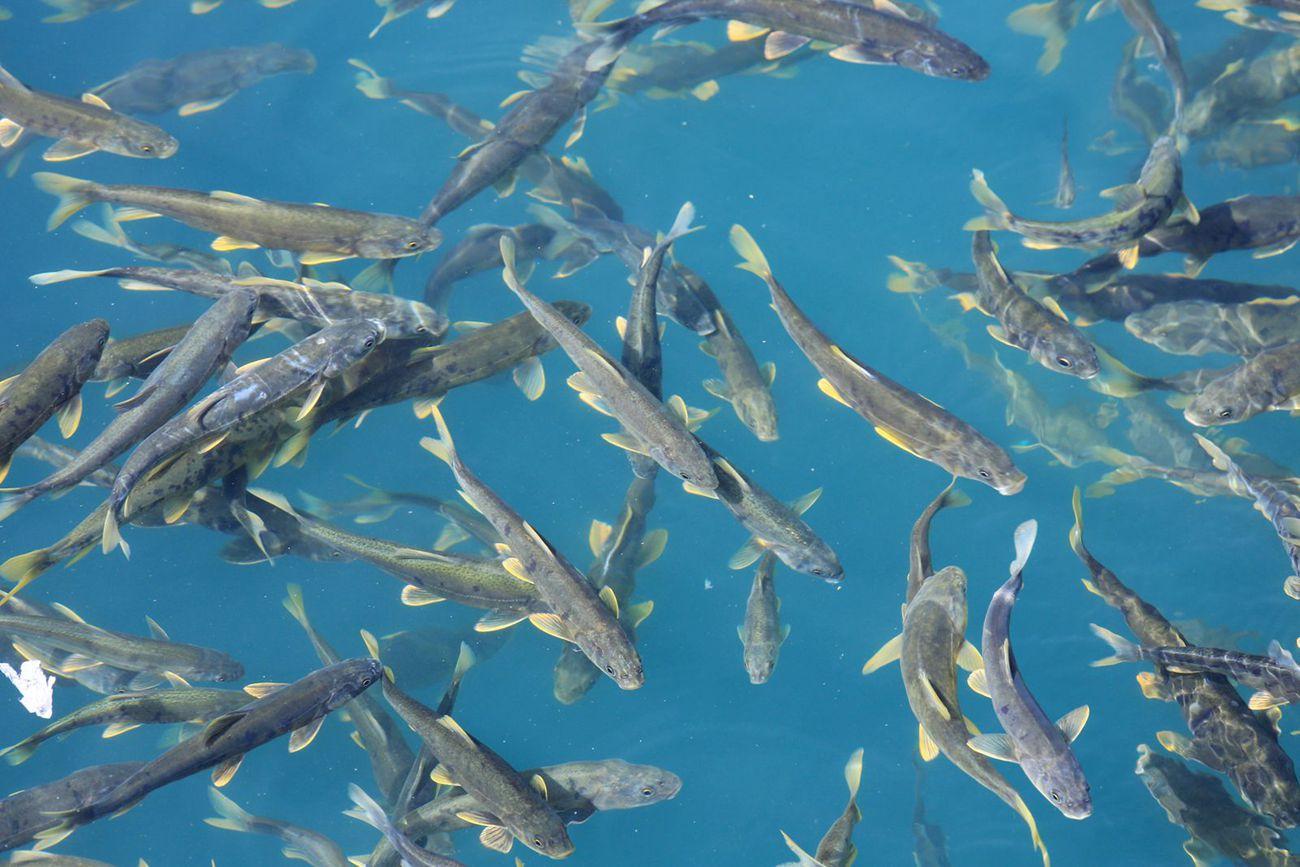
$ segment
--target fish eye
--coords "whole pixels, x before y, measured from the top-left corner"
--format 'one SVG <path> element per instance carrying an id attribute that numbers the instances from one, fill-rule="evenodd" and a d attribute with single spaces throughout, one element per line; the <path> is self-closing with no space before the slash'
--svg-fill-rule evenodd
<path id="1" fill-rule="evenodd" d="M 540 847 L 543 845 L 543 839 L 539 836 L 535 836 L 533 840 L 534 845 Z"/>
<path id="2" fill-rule="evenodd" d="M 1232 417 L 1233 413 L 1232 408 L 1224 408 L 1218 412 L 1217 416 L 1221 419 L 1228 419 Z"/>
<path id="3" fill-rule="evenodd" d="M 415 327 L 415 333 L 420 334 L 428 334 L 428 328 L 422 324 Z"/>
<path id="4" fill-rule="evenodd" d="M 405 245 L 407 249 L 414 250 L 419 247 L 419 242 L 414 240 L 408 241 Z"/>
<path id="5" fill-rule="evenodd" d="M 612 665 L 608 665 L 604 667 L 604 671 L 611 676 L 615 673 Z"/>
<path id="6" fill-rule="evenodd" d="M 980 468 L 977 472 L 982 479 L 989 480 L 992 478 L 991 473 L 985 469 Z"/>
<path id="7" fill-rule="evenodd" d="M 151 153 L 154 151 L 154 147 L 149 144 L 143 144 L 139 146 L 142 153 Z"/>
<path id="8" fill-rule="evenodd" d="M 1059 793 L 1053 790 L 1049 794 L 1049 796 L 1053 802 L 1058 803 L 1061 801 L 1061 797 Z"/>
<path id="9" fill-rule="evenodd" d="M 1072 363 L 1067 357 L 1063 356 L 1058 356 L 1055 360 L 1058 365 L 1063 368 L 1067 369 L 1072 367 Z"/>
<path id="10" fill-rule="evenodd" d="M 373 347 L 375 343 L 374 338 L 370 337 L 365 340 L 364 345 L 363 343 L 364 348 L 369 349 Z"/>
<path id="11" fill-rule="evenodd" d="M 654 790 L 651 786 L 646 786 L 641 789 L 641 794 L 646 797 L 650 797 L 654 794 Z"/>

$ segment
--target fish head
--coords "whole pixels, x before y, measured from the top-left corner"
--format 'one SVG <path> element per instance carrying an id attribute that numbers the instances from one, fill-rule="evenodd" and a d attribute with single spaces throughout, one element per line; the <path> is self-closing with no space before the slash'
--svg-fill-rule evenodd
<path id="1" fill-rule="evenodd" d="M 537 853 L 553 859 L 563 859 L 572 854 L 575 848 L 562 823 L 557 816 L 554 828 L 536 828 L 516 834 L 517 838 L 530 849 Z"/>
<path id="2" fill-rule="evenodd" d="M 789 567 L 801 573 L 810 575 L 832 584 L 842 581 L 844 574 L 843 568 L 835 552 L 822 540 L 814 535 L 804 540 L 804 544 L 797 546 L 784 545 L 772 547 L 775 554 Z"/>
<path id="3" fill-rule="evenodd" d="M 602 648 L 597 648 L 592 661 L 623 690 L 634 690 L 643 686 L 645 681 L 642 661 L 637 653 L 601 652 Z"/>
<path id="4" fill-rule="evenodd" d="M 953 473 L 986 484 L 1005 496 L 1014 495 L 1022 490 L 1027 480 L 1025 473 L 1015 466 L 1008 454 L 994 443 L 979 436 L 976 440 L 964 442 L 962 451 L 954 456 Z"/>
<path id="5" fill-rule="evenodd" d="M 1047 369 L 1087 380 L 1096 377 L 1100 372 L 1100 363 L 1095 347 L 1074 326 L 1064 322 L 1052 322 L 1040 332 L 1030 346 L 1030 355 L 1039 364 Z"/>
<path id="6" fill-rule="evenodd" d="M 332 681 L 324 699 L 323 706 L 326 712 L 331 712 L 346 704 L 380 680 L 383 674 L 383 666 L 379 660 L 367 657 L 350 659 L 336 664 L 322 671 L 331 677 Z"/>
<path id="7" fill-rule="evenodd" d="M 179 147 L 179 142 L 171 135 L 157 126 L 120 115 L 120 120 L 109 140 L 101 143 L 103 149 L 122 156 L 147 159 L 166 159 L 174 155 Z"/>
<path id="8" fill-rule="evenodd" d="M 434 342 L 448 331 L 450 324 L 448 317 L 422 302 L 410 301 L 414 322 L 412 326 L 413 336 L 430 342 Z"/>
<path id="9" fill-rule="evenodd" d="M 990 70 L 988 62 L 969 47 L 936 31 L 931 31 L 892 56 L 894 62 L 903 67 L 928 76 L 968 81 L 981 81 L 988 77 Z"/>
<path id="10" fill-rule="evenodd" d="M 772 442 L 779 439 L 776 410 L 770 393 L 760 387 L 738 391 L 734 396 L 733 406 L 737 415 L 744 425 L 762 442 Z"/>
<path id="11" fill-rule="evenodd" d="M 1226 376 L 1207 383 L 1198 394 L 1194 395 L 1184 410 L 1184 416 L 1191 424 L 1201 427 L 1216 425 L 1231 424 L 1244 420 L 1253 414 L 1249 401 L 1244 398 L 1242 391 L 1237 385 L 1236 377 Z"/>
<path id="12" fill-rule="evenodd" d="M 355 251 L 358 256 L 369 259 L 389 259 L 407 257 L 430 251 L 440 246 L 443 239 L 443 233 L 435 227 L 422 225 L 416 221 L 395 217 L 383 222 L 356 243 Z"/>
<path id="13" fill-rule="evenodd" d="M 386 330 L 381 322 L 366 319 L 349 321 L 339 326 L 338 337 L 331 349 L 331 356 L 324 369 L 324 377 L 334 378 L 353 365 L 368 356 L 385 338 Z"/>
<path id="14" fill-rule="evenodd" d="M 649 805 L 674 798 L 681 791 L 682 781 L 678 776 L 669 771 L 652 766 L 636 765 L 617 759 L 601 763 L 605 778 L 603 782 L 588 794 L 593 805 L 600 811 L 627 809 Z"/>
<path id="15" fill-rule="evenodd" d="M 70 331 L 69 335 L 72 339 L 71 345 L 79 347 L 82 354 L 77 360 L 77 372 L 79 377 L 83 379 L 92 375 L 109 340 L 110 329 L 109 323 L 102 319 L 94 319 L 74 327 L 76 332 Z"/>
<path id="16" fill-rule="evenodd" d="M 1092 804 L 1089 785 L 1078 763 L 1067 753 L 1063 755 L 1055 753 L 1048 757 L 1022 760 L 1022 768 L 1040 793 L 1067 818 L 1081 821 L 1092 815 Z"/>
<path id="17" fill-rule="evenodd" d="M 242 679 L 245 673 L 244 666 L 236 660 L 223 654 L 214 654 L 210 662 L 210 668 L 211 680 L 218 682 L 229 682 Z"/>

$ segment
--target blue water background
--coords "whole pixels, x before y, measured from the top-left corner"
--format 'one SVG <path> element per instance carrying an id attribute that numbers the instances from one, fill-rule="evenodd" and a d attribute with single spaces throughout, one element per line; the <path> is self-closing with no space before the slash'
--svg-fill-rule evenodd
<path id="1" fill-rule="evenodd" d="M 725 407 L 703 433 L 733 461 L 782 498 L 826 486 L 808 520 L 836 548 L 848 574 L 840 590 L 780 569 L 776 581 L 791 635 L 769 685 L 749 685 L 736 636 L 751 578 L 725 566 L 746 535 L 722 509 L 661 476 L 651 526 L 670 529 L 666 555 L 640 576 L 638 596 L 656 603 L 639 636 L 648 683 L 633 694 L 602 681 L 581 704 L 564 708 L 552 698 L 551 668 L 560 645 L 526 626 L 465 681 L 456 717 L 518 767 L 611 756 L 667 767 L 685 780 L 678 798 L 646 809 L 602 814 L 573 829 L 575 865 L 770 864 L 788 860 L 778 828 L 811 850 L 846 800 L 841 768 L 852 749 L 865 747 L 859 864 L 910 864 L 916 728 L 895 669 L 862 678 L 861 663 L 898 628 L 910 524 L 947 477 L 880 440 L 860 418 L 817 393 L 815 373 L 782 331 L 757 280 L 735 269 L 726 228 L 746 224 L 794 298 L 846 348 L 1010 446 L 1026 434 L 1004 425 L 1002 399 L 924 328 L 906 298 L 886 292 L 887 254 L 965 270 L 969 262 L 970 168 L 981 167 L 998 193 L 1024 211 L 1053 192 L 1061 113 L 1069 112 L 1081 213 L 1107 208 L 1097 191 L 1133 179 L 1141 154 L 1109 159 L 1084 147 L 1117 123 L 1106 101 L 1128 28 L 1118 15 L 1076 28 L 1060 69 L 1045 79 L 1033 70 L 1041 44 L 1005 28 L 1012 2 L 946 2 L 941 25 L 989 59 L 992 78 L 976 85 L 930 79 L 900 69 L 811 60 L 789 81 L 756 74 L 725 79 L 713 101 L 629 99 L 591 118 L 576 148 L 636 224 L 664 229 L 686 199 L 709 229 L 680 243 L 679 256 L 707 277 L 762 361 L 776 361 L 781 441 L 759 444 Z M 519 51 L 537 36 L 567 32 L 567 8 L 558 0 L 464 0 L 435 23 L 414 14 L 367 41 L 379 11 L 369 3 L 304 0 L 276 12 L 239 0 L 196 18 L 177 0 L 152 0 L 65 26 L 42 25 L 37 4 L 24 1 L 0 28 L 5 66 L 35 86 L 73 95 L 148 57 L 272 39 L 316 52 L 315 75 L 274 77 L 208 114 L 159 121 L 183 142 L 176 158 L 158 163 L 99 156 L 51 168 L 107 182 L 143 182 L 415 215 L 441 183 L 463 141 L 432 119 L 358 94 L 346 58 L 358 57 L 410 88 L 441 91 L 491 119 L 501 98 L 518 89 Z M 1089 669 L 1104 650 L 1086 624 L 1123 624 L 1078 582 L 1086 573 L 1066 544 L 1071 486 L 1095 479 L 1099 464 L 1067 471 L 1041 450 L 1016 457 L 1031 481 L 1014 499 L 963 481 L 975 504 L 937 520 L 935 564 L 960 564 L 970 576 L 971 638 L 1012 556 L 1011 530 L 1033 516 L 1041 529 L 1012 631 L 1024 677 L 1053 716 L 1088 702 L 1093 718 L 1076 746 L 1092 785 L 1096 815 L 1082 824 L 1061 818 L 1011 765 L 1000 768 L 1027 798 L 1057 865 L 1180 863 L 1182 839 L 1133 774 L 1136 745 L 1183 724 L 1174 706 L 1142 700 L 1131 668 Z M 151 614 L 178 640 L 222 648 L 245 662 L 249 680 L 290 681 L 317 666 L 308 642 L 280 605 L 286 582 L 302 583 L 314 624 L 345 654 L 363 654 L 358 628 L 384 633 L 433 624 L 464 628 L 477 614 L 453 607 L 403 608 L 397 581 L 361 564 L 231 567 L 216 557 L 226 538 L 191 527 L 128 531 L 132 560 L 97 553 L 34 584 L 33 597 L 67 603 L 97 625 L 140 633 Z M 1151 480 L 1085 505 L 1092 551 L 1168 615 L 1222 625 L 1290 643 L 1294 613 L 1279 587 L 1288 565 L 1272 531 L 1242 500 L 1202 501 Z M 452 393 L 443 405 L 466 462 L 582 565 L 590 520 L 616 518 L 629 475 L 625 457 L 598 440 L 610 421 L 587 410 L 562 383 L 572 365 L 552 353 L 545 397 L 529 404 L 505 378 Z M 204 306 L 181 294 L 123 292 L 106 280 L 34 288 L 28 273 L 128 263 L 126 255 L 43 225 L 53 202 L 28 182 L 36 156 L 3 187 L 3 367 L 20 365 L 72 322 L 103 315 L 121 335 L 189 320 Z M 331 718 L 311 748 L 291 756 L 280 741 L 251 754 L 226 792 L 247 809 L 329 833 L 350 853 L 369 850 L 375 834 L 342 816 L 349 781 L 376 788 L 344 722 Z M 123 865 L 277 864 L 275 841 L 207 828 L 206 773 L 168 787 L 123 817 L 82 828 L 61 849 Z M 270 470 L 260 486 L 341 499 L 357 494 L 346 473 L 383 487 L 452 495 L 449 472 L 416 445 L 431 428 L 402 405 L 377 411 L 361 429 L 315 438 L 306 468 Z M 953 864 L 1037 864 L 1021 820 L 942 759 L 929 766 L 924 792 L 930 819 L 945 828 Z M 0 789 L 13 792 L 92 764 L 152 757 L 160 733 L 144 729 L 107 742 L 88 730 L 46 746 L 25 766 L 0 769 Z M 563 282 L 543 263 L 530 285 L 544 296 L 592 303 L 589 331 L 610 348 L 629 293 L 622 265 L 608 259 Z M 0 527 L 3 556 L 52 543 L 99 501 L 82 488 L 55 502 L 39 502 Z M 1187 192 L 1202 206 L 1239 194 L 1282 192 L 1295 170 L 1224 171 L 1187 159 Z M 671 325 L 665 339 L 665 391 L 713 407 L 699 381 L 718 374 L 693 335 Z M 1236 34 L 1234 26 L 1187 3 L 1160 3 L 1188 58 Z M 456 287 L 454 319 L 495 320 L 520 309 L 493 272 Z M 442 222 L 451 240 L 472 224 L 525 222 L 523 193 L 498 201 L 489 191 Z M 1239 253 L 1214 259 L 1205 275 L 1256 282 L 1294 282 L 1295 254 L 1259 262 Z M 1233 430 L 1279 461 L 1299 463 L 1291 419 L 1276 413 Z M 1165 372 L 1193 365 L 1141 347 L 1112 323 L 1091 330 L 1135 367 Z M 1003 352 L 1003 357 L 1058 402 L 1099 403 L 1094 392 Z M 439 526 L 427 513 L 405 509 L 375 531 L 429 546 Z M 1025 251 L 1008 236 L 1002 246 L 1009 267 L 1068 269 L 1084 255 Z M 206 244 L 207 237 L 160 220 L 127 225 L 140 238 Z M 110 415 L 94 384 L 75 444 L 85 445 Z M 399 268 L 399 292 L 416 298 L 439 253 Z M 0 730 L 10 742 L 37 724 L 9 700 L 0 702 Z M 460 858 L 470 865 L 511 864 L 462 834 Z M 966 712 L 986 731 L 997 727 L 989 704 L 963 691 Z M 91 697 L 70 687 L 56 696 L 60 714 Z M 720 42 L 722 26 L 710 22 L 679 35 Z M 8 484 L 37 480 L 38 466 L 16 462 Z M 969 338 L 985 353 L 994 345 L 973 318 Z M 272 351 L 270 342 L 246 346 L 241 361 Z M 928 308 L 945 317 L 956 308 L 932 297 Z M 1144 267 L 1177 270 L 1169 256 Z"/>

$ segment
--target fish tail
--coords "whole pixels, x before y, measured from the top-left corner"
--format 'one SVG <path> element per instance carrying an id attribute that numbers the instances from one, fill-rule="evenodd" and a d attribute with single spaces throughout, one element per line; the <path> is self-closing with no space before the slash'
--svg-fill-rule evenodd
<path id="1" fill-rule="evenodd" d="M 399 259 L 382 259 L 375 262 L 358 273 L 352 282 L 352 288 L 370 292 L 384 292 L 392 295 L 394 291 L 394 273 Z"/>
<path id="2" fill-rule="evenodd" d="M 32 756 L 36 750 L 40 742 L 33 737 L 28 737 L 12 746 L 0 751 L 0 755 L 7 764 L 14 766 L 20 765 Z"/>
<path id="3" fill-rule="evenodd" d="M 478 661 L 476 656 L 468 644 L 462 642 L 450 682 L 436 709 L 436 713 L 441 716 L 452 714 L 461 683 L 464 677 L 468 672 Z"/>
<path id="4" fill-rule="evenodd" d="M 942 493 L 939 508 L 959 508 L 969 505 L 972 501 L 969 495 L 963 491 L 955 487 L 957 479 L 956 475 Z"/>
<path id="5" fill-rule="evenodd" d="M 985 210 L 985 216 L 975 218 L 967 222 L 963 228 L 967 231 L 994 230 L 1004 230 L 1009 228 L 1010 211 L 1001 198 L 996 195 L 988 184 L 982 171 L 978 169 L 973 169 L 970 190 L 974 198 Z"/>
<path id="6" fill-rule="evenodd" d="M 395 93 L 390 80 L 382 76 L 365 62 L 355 58 L 349 58 L 348 63 L 359 71 L 355 75 L 357 89 L 369 98 L 379 100 L 393 98 Z"/>
<path id="7" fill-rule="evenodd" d="M 1053 2 L 1028 4 L 1013 11 L 1006 20 L 1010 29 L 1015 32 L 1043 39 L 1045 44 L 1036 67 L 1041 75 L 1050 74 L 1059 65 L 1063 51 L 1068 41 L 1066 28 L 1061 20 L 1058 9 L 1060 4 Z"/>
<path id="8" fill-rule="evenodd" d="M 1080 489 L 1076 486 L 1073 490 L 1072 503 L 1074 522 L 1069 533 L 1069 543 L 1076 555 L 1086 560 L 1091 557 L 1083 542 L 1083 522 L 1081 502 L 1082 497 Z"/>
<path id="9" fill-rule="evenodd" d="M 362 821 L 386 835 L 395 830 L 387 815 L 379 804 L 359 786 L 355 784 L 349 784 L 348 791 L 349 796 L 356 808 L 344 813 L 350 817 Z"/>
<path id="10" fill-rule="evenodd" d="M 1044 867 L 1050 867 L 1050 856 L 1040 835 L 1033 815 L 1021 797 L 1017 794 L 1012 805 L 1028 826 L 1034 847 L 1041 855 Z"/>
<path id="11" fill-rule="evenodd" d="M 917 294 L 926 292 L 939 286 L 940 281 L 932 269 L 924 263 L 909 261 L 891 254 L 888 259 L 899 270 L 888 277 L 886 285 L 889 291 L 902 294 Z"/>
<path id="12" fill-rule="evenodd" d="M 795 862 L 788 862 L 778 867 L 824 867 L 821 862 L 808 853 L 803 849 L 787 834 L 782 829 L 781 834 L 783 839 L 789 849 L 799 860 Z"/>
<path id="13" fill-rule="evenodd" d="M 0 576 L 16 584 L 0 599 L 0 607 L 2 607 L 25 587 L 49 569 L 54 563 L 50 548 L 41 548 L 22 554 L 13 556 L 0 565 Z"/>
<path id="14" fill-rule="evenodd" d="M 1129 398 L 1146 391 L 1165 388 L 1169 385 L 1164 380 L 1148 377 L 1137 373 L 1099 346 L 1096 350 L 1103 372 L 1089 381 L 1089 387 L 1104 394 L 1114 397 Z"/>
<path id="15" fill-rule="evenodd" d="M 0 498 L 0 522 L 6 520 L 32 500 L 39 496 L 39 492 L 33 487 L 16 489 L 7 496 Z"/>
<path id="16" fill-rule="evenodd" d="M 54 211 L 47 222 L 47 230 L 52 231 L 74 214 L 96 201 L 94 194 L 96 186 L 93 182 L 51 172 L 37 172 L 32 175 L 33 181 L 39 190 L 58 197 L 58 201 Z"/>
<path id="17" fill-rule="evenodd" d="M 385 27 L 393 21 L 400 17 L 400 13 L 395 10 L 395 2 L 385 6 L 384 13 L 379 23 L 369 32 L 369 38 L 373 38 Z"/>
<path id="18" fill-rule="evenodd" d="M 428 451 L 440 460 L 452 466 L 456 458 L 454 442 L 436 401 L 430 407 L 430 413 L 433 417 L 438 434 L 437 438 L 425 437 L 420 440 L 421 447 Z"/>
<path id="19" fill-rule="evenodd" d="M 574 22 L 579 34 L 600 39 L 601 43 L 589 56 L 585 64 L 587 71 L 594 71 L 602 69 L 616 61 L 626 48 L 644 28 L 636 15 L 631 17 L 606 21 L 584 21 Z"/>
<path id="20" fill-rule="evenodd" d="M 702 230 L 704 226 L 691 226 L 697 212 L 692 202 L 687 201 L 682 205 L 669 231 L 659 243 L 666 247 L 685 235 Z"/>
<path id="21" fill-rule="evenodd" d="M 1014 533 L 1014 542 L 1016 557 L 1010 567 L 1010 571 L 1013 576 L 1017 576 L 1022 573 L 1028 560 L 1035 542 L 1038 527 L 1036 520 L 1031 519 L 1019 525 Z"/>
<path id="22" fill-rule="evenodd" d="M 864 750 L 860 747 L 852 754 L 844 769 L 846 783 L 850 796 L 850 802 L 855 801 L 860 788 Z"/>
<path id="23" fill-rule="evenodd" d="M 286 611 L 304 628 L 310 628 L 310 624 L 305 610 L 305 606 L 300 585 L 291 583 L 286 586 L 286 597 L 282 600 L 282 604 Z"/>
<path id="24" fill-rule="evenodd" d="M 29 280 L 36 285 L 45 285 L 92 277 L 104 276 L 110 273 L 115 269 L 105 269 L 90 271 L 68 269 L 58 271 L 37 273 L 30 276 Z"/>
<path id="25" fill-rule="evenodd" d="M 121 535 L 117 511 L 111 504 L 105 516 L 102 540 L 102 551 L 106 554 L 111 553 L 115 548 L 120 547 L 125 557 L 130 558 L 130 548 Z"/>
<path id="26" fill-rule="evenodd" d="M 209 799 L 213 808 L 218 814 L 219 818 L 208 818 L 203 821 L 210 826 L 238 832 L 251 832 L 254 817 L 228 797 L 214 787 L 209 787 Z"/>
<path id="27" fill-rule="evenodd" d="M 743 260 L 736 267 L 754 274 L 770 285 L 773 279 L 773 274 L 765 255 L 752 236 L 743 226 L 736 224 L 730 230 L 729 239 L 733 247 Z"/>
<path id="28" fill-rule="evenodd" d="M 1107 643 L 1116 652 L 1113 656 L 1091 662 L 1092 667 L 1099 667 L 1141 660 L 1141 648 L 1136 644 L 1109 630 L 1095 624 L 1089 624 L 1093 633 Z"/>

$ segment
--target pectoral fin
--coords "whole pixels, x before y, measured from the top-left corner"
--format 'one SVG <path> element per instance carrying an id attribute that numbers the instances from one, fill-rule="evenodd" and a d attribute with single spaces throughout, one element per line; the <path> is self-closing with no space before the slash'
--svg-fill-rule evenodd
<path id="1" fill-rule="evenodd" d="M 80 392 L 65 403 L 58 413 L 58 424 L 61 434 L 64 439 L 70 438 L 76 433 L 82 417 L 83 403 Z"/>
<path id="2" fill-rule="evenodd" d="M 976 693 L 986 698 L 991 698 L 987 683 L 986 669 L 981 668 L 972 670 L 967 680 L 968 687 Z"/>
<path id="3" fill-rule="evenodd" d="M 920 756 L 924 762 L 928 762 L 933 761 L 939 755 L 940 751 L 938 745 L 925 729 L 924 726 L 918 725 L 918 748 Z"/>
<path id="4" fill-rule="evenodd" d="M 984 662 L 979 650 L 969 641 L 965 641 L 959 651 L 956 658 L 957 665 L 970 672 L 975 672 L 984 668 Z"/>
<path id="5" fill-rule="evenodd" d="M 1088 705 L 1083 705 L 1073 710 L 1059 719 L 1056 724 L 1068 741 L 1072 743 L 1080 734 L 1089 718 L 1090 710 Z"/>
<path id="6" fill-rule="evenodd" d="M 478 839 L 484 847 L 504 854 L 509 853 L 513 845 L 514 837 L 505 827 L 498 825 L 491 825 L 483 827 Z"/>
<path id="7" fill-rule="evenodd" d="M 244 759 L 244 755 L 240 754 L 229 759 L 214 767 L 211 776 L 212 784 L 218 788 L 223 787 L 233 779 Z"/>
<path id="8" fill-rule="evenodd" d="M 1012 762 L 1018 762 L 1015 748 L 1009 737 L 1005 734 L 981 734 L 969 739 L 967 743 L 968 747 L 975 752 L 996 760 Z"/>
<path id="9" fill-rule="evenodd" d="M 895 636 L 885 643 L 864 665 L 861 673 L 868 675 L 891 663 L 899 660 L 902 646 L 902 634 Z"/>
<path id="10" fill-rule="evenodd" d="M 183 104 L 178 110 L 179 116 L 186 117 L 216 109 L 227 102 L 234 94 L 232 93 L 224 96 L 212 99 L 194 101 Z"/>
<path id="11" fill-rule="evenodd" d="M 93 145 L 66 139 L 62 139 L 47 149 L 42 156 L 44 160 L 52 162 L 68 161 L 80 158 L 95 152 L 99 149 Z"/>

